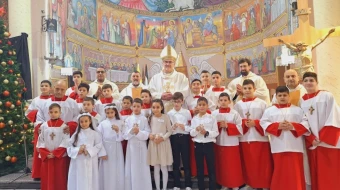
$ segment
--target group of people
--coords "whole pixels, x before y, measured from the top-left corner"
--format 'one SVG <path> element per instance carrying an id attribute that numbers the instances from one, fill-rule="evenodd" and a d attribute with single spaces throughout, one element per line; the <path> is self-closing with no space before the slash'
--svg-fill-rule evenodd
<path id="1" fill-rule="evenodd" d="M 40 83 L 41 95 L 34 99 L 27 112 L 27 117 L 35 123 L 34 140 L 33 178 L 41 178 L 41 190 L 85 189 L 152 190 L 152 185 L 150 165 L 152 166 L 156 190 L 167 189 L 168 171 L 172 168 L 174 180 L 174 190 L 178 190 L 183 186 L 188 190 L 192 187 L 191 176 L 197 176 L 199 190 L 205 190 L 204 175 L 209 176 L 209 190 L 215 190 L 218 184 L 224 189 L 238 189 L 245 184 L 252 188 L 278 190 L 284 189 L 303 190 L 310 188 L 316 190 L 337 189 L 340 185 L 340 141 L 340 109 L 330 92 L 319 90 L 317 74 L 312 72 L 305 72 L 302 81 L 303 85 L 299 84 L 299 77 L 295 70 L 287 70 L 284 75 L 286 86 L 278 86 L 271 103 L 268 88 L 261 77 L 251 72 L 251 61 L 241 58 L 238 65 L 242 75 L 232 81 L 225 88 L 221 83 L 221 74 L 218 70 L 211 73 L 202 70 L 201 79 L 194 79 L 190 84 L 185 75 L 174 70 L 174 64 L 177 57 L 176 51 L 169 45 L 162 52 L 163 70 L 152 78 L 148 87 L 140 83 L 140 72 L 131 73 L 131 83 L 119 93 L 117 85 L 105 79 L 105 69 L 97 68 L 97 80 L 88 85 L 81 82 L 82 72 L 76 71 L 73 75 L 75 86 L 66 89 L 66 82 L 58 81 L 54 86 L 54 95 L 50 95 L 51 82 L 45 80 Z M 184 186 L 180 180 L 182 167 L 184 174 Z"/>

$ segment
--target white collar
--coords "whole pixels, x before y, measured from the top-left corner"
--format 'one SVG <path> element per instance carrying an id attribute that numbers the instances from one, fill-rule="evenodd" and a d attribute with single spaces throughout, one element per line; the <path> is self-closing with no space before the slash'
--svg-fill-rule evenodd
<path id="1" fill-rule="evenodd" d="M 111 82 L 105 78 L 102 84 L 105 84 L 109 82 L 107 81 Z M 98 84 L 99 83 L 97 79 L 94 81 L 94 82 Z"/>

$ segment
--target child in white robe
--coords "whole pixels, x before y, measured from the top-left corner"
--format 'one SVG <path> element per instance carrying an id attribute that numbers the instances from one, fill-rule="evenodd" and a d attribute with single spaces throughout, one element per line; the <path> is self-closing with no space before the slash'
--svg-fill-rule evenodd
<path id="1" fill-rule="evenodd" d="M 72 136 L 69 143 L 67 150 L 68 155 L 71 159 L 68 176 L 68 190 L 92 190 L 99 189 L 98 168 L 98 154 L 102 147 L 102 140 L 101 136 L 93 127 L 91 122 L 92 116 L 88 113 L 83 113 L 78 116 L 78 122 L 79 124 L 76 131 Z"/>
<path id="2" fill-rule="evenodd" d="M 123 122 L 120 118 L 117 108 L 114 104 L 109 104 L 105 106 L 106 119 L 101 122 L 98 127 L 98 131 L 101 133 L 103 141 L 103 145 L 106 151 L 106 156 L 102 156 L 99 162 L 99 189 L 102 190 L 111 190 L 109 189 L 120 190 L 120 189 L 124 190 L 124 160 L 123 151 L 121 143 L 122 139 L 123 141 L 122 132 Z"/>
<path id="3" fill-rule="evenodd" d="M 126 152 L 125 177 L 125 190 L 152 190 L 151 175 L 149 166 L 147 163 L 147 147 L 146 143 L 150 132 L 150 128 L 146 117 L 141 114 L 142 104 L 143 103 L 141 99 L 137 98 L 133 102 L 133 114 L 125 120 L 125 129 L 123 135 L 124 139 L 128 140 L 128 144 Z"/>

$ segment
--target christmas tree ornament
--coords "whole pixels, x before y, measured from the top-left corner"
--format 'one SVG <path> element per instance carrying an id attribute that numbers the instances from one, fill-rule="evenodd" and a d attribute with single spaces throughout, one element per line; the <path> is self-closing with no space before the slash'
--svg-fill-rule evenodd
<path id="1" fill-rule="evenodd" d="M 8 51 L 8 55 L 11 55 L 9 56 L 13 55 L 12 51 Z"/>
<path id="2" fill-rule="evenodd" d="M 4 53 L 3 52 L 2 48 L 1 50 L 0 48 L 0 54 Z"/>
<path id="3" fill-rule="evenodd" d="M 7 63 L 7 64 L 12 65 L 13 65 L 14 62 L 12 60 L 8 60 Z"/>
<path id="4" fill-rule="evenodd" d="M 0 113 L 3 113 L 2 109 L 0 109 Z"/>
<path id="5" fill-rule="evenodd" d="M 9 82 L 6 78 L 3 82 L 4 84 L 8 84 Z"/>
<path id="6" fill-rule="evenodd" d="M 12 163 L 18 162 L 17 161 L 17 157 L 13 156 L 10 161 Z"/>
<path id="7" fill-rule="evenodd" d="M 11 41 L 7 41 L 8 46 L 9 45 L 12 45 Z"/>
<path id="8" fill-rule="evenodd" d="M 13 51 L 13 55 L 16 55 L 16 53 L 17 52 Z"/>
<path id="9" fill-rule="evenodd" d="M 7 26 L 5 25 L 3 25 L 4 29 L 7 29 Z"/>
<path id="10" fill-rule="evenodd" d="M 14 84 L 17 85 L 18 85 L 18 81 L 14 81 Z"/>
<path id="11" fill-rule="evenodd" d="M 20 72 L 19 74 L 17 74 L 18 77 L 22 77 L 21 76 Z"/>
<path id="12" fill-rule="evenodd" d="M 10 106 L 11 108 L 12 103 L 9 101 L 8 100 L 5 104 L 5 106 L 9 108 Z"/>
<path id="13" fill-rule="evenodd" d="M 6 66 L 6 62 L 2 61 L 4 62 L 1 62 L 2 67 L 3 66 Z"/>
<path id="14" fill-rule="evenodd" d="M 3 96 L 8 97 L 10 94 L 10 92 L 6 90 L 3 92 Z"/>
<path id="15" fill-rule="evenodd" d="M 23 91 L 26 92 L 27 90 L 26 86 L 25 88 L 24 86 Z"/>
<path id="16" fill-rule="evenodd" d="M 28 125 L 26 124 L 24 124 L 23 127 L 23 129 L 27 130 L 28 129 Z"/>
<path id="17" fill-rule="evenodd" d="M 14 109 L 15 107 L 15 105 L 13 103 L 10 107 L 10 109 Z"/>
<path id="18" fill-rule="evenodd" d="M 7 37 L 9 37 L 9 32 L 4 32 L 4 36 Z"/>
<path id="19" fill-rule="evenodd" d="M 0 121 L 3 121 L 4 119 L 4 117 L 0 117 Z"/>
<path id="20" fill-rule="evenodd" d="M 2 40 L 0 40 L 0 44 L 2 44 Z"/>
<path id="21" fill-rule="evenodd" d="M 10 119 L 8 122 L 9 125 L 12 125 L 13 123 L 12 119 L 11 121 Z"/>
<path id="22" fill-rule="evenodd" d="M 21 105 L 21 101 L 19 100 L 17 100 L 16 103 L 17 106 L 20 106 Z"/>
<path id="23" fill-rule="evenodd" d="M 2 101 L 0 101 L 0 107 L 2 105 Z"/>
<path id="24" fill-rule="evenodd" d="M 0 139 L 0 145 L 3 144 L 3 140 Z"/>
<path id="25" fill-rule="evenodd" d="M 12 132 L 14 133 L 18 130 L 15 129 L 13 129 Z"/>
<path id="26" fill-rule="evenodd" d="M 6 156 L 5 160 L 8 161 L 12 160 L 11 159 L 11 157 L 10 156 Z"/>
<path id="27" fill-rule="evenodd" d="M 3 129 L 5 127 L 5 123 L 1 122 L 0 123 L 0 129 Z"/>
<path id="28" fill-rule="evenodd" d="M 13 74 L 13 70 L 11 69 L 7 71 L 11 74 Z"/>
<path id="29" fill-rule="evenodd" d="M 34 124 L 32 121 L 31 123 L 28 124 L 32 127 Z"/>

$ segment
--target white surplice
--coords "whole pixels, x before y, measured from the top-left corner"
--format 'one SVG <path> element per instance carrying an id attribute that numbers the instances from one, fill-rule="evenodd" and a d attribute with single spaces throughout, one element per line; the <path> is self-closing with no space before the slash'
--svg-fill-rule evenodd
<path id="1" fill-rule="evenodd" d="M 234 106 L 234 110 L 236 110 L 240 115 L 242 119 L 260 120 L 261 119 L 264 112 L 267 107 L 267 104 L 262 99 L 256 98 L 254 100 L 250 101 L 243 101 L 241 100 L 237 102 Z M 269 140 L 267 136 L 263 136 L 254 128 L 256 127 L 250 127 L 247 132 L 243 134 L 244 135 L 240 137 L 240 142 L 251 142 L 255 141 L 264 142 L 268 142 Z M 246 114 L 248 111 L 249 113 L 249 119 Z"/>
<path id="2" fill-rule="evenodd" d="M 231 109 L 229 113 L 219 113 L 220 110 L 218 109 L 214 111 L 213 111 L 211 115 L 215 118 L 217 122 L 223 122 L 235 124 L 238 132 L 239 132 L 240 135 L 236 136 L 237 135 L 231 135 L 229 136 L 226 129 L 221 129 L 220 133 L 217 137 L 216 140 L 216 144 L 220 146 L 238 146 L 239 144 L 239 137 L 243 134 L 242 125 L 242 119 L 237 111 Z"/>
<path id="3" fill-rule="evenodd" d="M 77 133 L 73 134 L 69 142 L 67 150 L 68 155 L 71 159 L 68 176 L 68 190 L 94 190 L 99 189 L 98 166 L 98 153 L 102 147 L 102 139 L 100 134 L 96 131 L 89 128 L 86 129 L 80 129 L 78 136 L 78 140 L 75 147 L 73 145 L 74 140 Z M 83 154 L 78 155 L 79 150 L 81 145 L 86 145 L 86 150 L 90 153 L 86 156 Z"/>
<path id="4" fill-rule="evenodd" d="M 78 116 L 80 112 L 78 105 L 75 100 L 72 99 L 68 97 L 67 98 L 63 98 L 63 100 L 59 101 L 52 101 L 54 100 L 53 97 L 49 99 L 40 107 L 38 107 L 37 122 L 44 122 L 50 120 L 49 111 L 49 107 L 52 103 L 56 103 L 60 105 L 61 107 L 61 114 L 60 118 L 66 123 L 71 121 L 78 122 L 77 119 Z"/>
<path id="5" fill-rule="evenodd" d="M 70 138 L 69 134 L 65 134 L 63 131 L 66 127 L 65 123 L 64 125 L 63 123 L 62 126 L 58 127 L 53 127 L 55 126 L 49 127 L 46 121 L 40 127 L 41 130 L 36 147 L 39 148 L 45 148 L 51 152 L 59 147 L 67 148 L 68 147 L 68 143 Z M 63 154 L 63 157 L 67 156 L 66 152 L 64 156 Z M 52 134 L 53 136 L 53 140 L 51 139 Z"/>
<path id="6" fill-rule="evenodd" d="M 311 128 L 311 132 L 320 140 L 319 133 L 324 127 L 329 126 L 340 128 L 340 109 L 335 100 L 333 95 L 329 92 L 325 91 L 319 91 L 315 97 L 305 100 L 303 97 L 301 100 L 301 107 L 306 115 L 308 119 Z M 333 148 L 340 149 L 340 141 L 339 139 L 335 147 L 331 145 L 321 141 L 321 142 L 318 146 L 329 148 Z M 311 115 L 310 111 L 311 106 L 314 110 Z M 314 146 L 309 149 L 315 149 L 316 147 Z M 309 97 L 306 94 L 305 97 Z"/>
<path id="7" fill-rule="evenodd" d="M 265 135 L 270 135 L 270 144 L 272 153 L 295 152 L 299 152 L 304 153 L 304 136 L 294 137 L 293 133 L 296 129 L 285 131 L 287 130 L 282 130 L 280 136 L 272 135 L 265 130 L 272 124 L 282 122 L 285 120 L 292 123 L 298 123 L 302 125 L 308 131 L 304 135 L 308 135 L 310 134 L 309 130 L 309 126 L 307 118 L 301 108 L 293 105 L 288 106 L 290 107 L 279 108 L 275 106 L 272 106 L 266 109 L 260 121 L 260 124 L 264 130 Z"/>
<path id="8" fill-rule="evenodd" d="M 210 87 L 206 92 L 204 95 L 204 97 L 208 99 L 208 102 L 212 102 L 212 104 L 209 104 L 209 109 L 212 111 L 216 110 L 219 105 L 218 101 L 219 99 L 220 94 L 224 92 L 228 94 L 230 97 L 230 93 L 226 87 L 222 86 L 220 88 L 224 90 L 222 90 L 216 91 L 212 89 L 215 87 L 211 86 Z M 214 107 L 211 107 L 211 105 L 214 105 Z M 231 97 L 230 99 L 232 99 Z"/>
<path id="9" fill-rule="evenodd" d="M 123 139 L 122 133 L 122 129 L 124 124 L 122 120 L 110 119 L 107 118 L 99 124 L 98 129 L 102 136 L 103 145 L 105 149 L 108 159 L 104 160 L 100 159 L 99 164 L 99 190 L 106 190 L 115 189 L 120 190 L 120 189 L 124 190 L 124 158 L 122 146 L 121 142 Z M 119 131 L 117 134 L 112 128 L 113 124 L 119 127 Z"/>
<path id="10" fill-rule="evenodd" d="M 255 96 L 263 100 L 269 105 L 270 101 L 270 96 L 269 91 L 265 82 L 262 77 L 255 74 L 251 72 L 248 72 L 250 73 L 246 76 L 240 76 L 234 79 L 230 82 L 228 86 L 228 90 L 230 93 L 231 98 L 232 100 L 235 96 L 237 91 L 237 84 L 238 84 L 242 86 L 245 79 L 251 79 L 255 84 L 255 88 L 256 88 L 255 92 Z M 238 96 L 237 100 L 241 100 L 242 98 L 243 97 Z"/>
<path id="11" fill-rule="evenodd" d="M 149 89 L 154 99 L 160 99 L 163 93 L 167 91 L 169 91 L 173 94 L 176 92 L 181 92 L 186 98 L 186 93 L 188 92 L 189 88 L 189 83 L 188 79 L 185 75 L 174 70 L 171 74 L 165 74 L 161 72 L 153 76 L 150 81 L 149 85 Z M 166 112 L 171 110 L 173 106 L 171 101 L 167 101 L 163 100 L 164 106 Z"/>
<path id="12" fill-rule="evenodd" d="M 147 161 L 147 146 L 146 144 L 151 130 L 147 120 L 143 115 L 135 115 L 133 114 L 125 120 L 125 129 L 123 135 L 124 139 L 128 140 L 128 143 L 126 153 L 125 176 L 125 190 L 152 190 L 151 176 L 149 164 L 148 166 Z M 139 128 L 139 133 L 135 135 L 131 130 L 136 123 Z"/>

